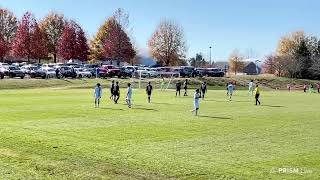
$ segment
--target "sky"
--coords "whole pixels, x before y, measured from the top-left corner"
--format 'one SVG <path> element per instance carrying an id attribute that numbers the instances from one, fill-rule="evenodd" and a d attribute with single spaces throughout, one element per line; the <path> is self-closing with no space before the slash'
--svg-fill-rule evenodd
<path id="1" fill-rule="evenodd" d="M 99 27 L 108 17 L 112 15 L 117 8 L 123 8 L 130 16 L 131 36 L 133 41 L 142 52 L 147 52 L 147 42 L 161 20 L 166 19 L 174 20 L 183 27 L 188 49 L 187 57 L 192 57 L 201 52 L 208 60 L 210 52 L 209 47 L 212 46 L 212 61 L 223 61 L 227 60 L 230 54 L 235 48 L 246 56 L 261 58 L 275 51 L 279 38 L 293 31 L 302 30 L 311 35 L 320 36 L 320 0 L 205 0 L 0 0 L 0 7 L 7 8 L 15 13 L 19 19 L 27 11 L 31 11 L 39 21 L 51 11 L 62 13 L 68 18 L 76 20 L 83 28 L 90 39 L 93 36 Z"/>

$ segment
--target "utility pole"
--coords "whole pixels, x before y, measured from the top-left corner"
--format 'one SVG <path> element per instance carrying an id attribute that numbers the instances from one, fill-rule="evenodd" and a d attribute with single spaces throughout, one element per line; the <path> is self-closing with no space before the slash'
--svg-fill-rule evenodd
<path id="1" fill-rule="evenodd" d="M 212 63 L 211 58 L 211 51 L 212 47 L 210 46 L 209 48 L 210 52 L 209 50 L 210 57 L 210 61 L 209 62 L 211 67 Z"/>

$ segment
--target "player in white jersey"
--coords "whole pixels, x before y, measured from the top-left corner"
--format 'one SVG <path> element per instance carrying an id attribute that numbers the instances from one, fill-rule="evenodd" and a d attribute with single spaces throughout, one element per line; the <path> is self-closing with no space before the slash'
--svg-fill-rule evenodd
<path id="1" fill-rule="evenodd" d="M 193 108 L 192 112 L 196 117 L 198 115 L 199 105 L 199 101 L 201 97 L 201 95 L 199 89 L 197 89 L 194 95 L 194 110 Z"/>
<path id="2" fill-rule="evenodd" d="M 126 100 L 128 107 L 131 108 L 131 104 L 132 92 L 131 84 L 129 82 L 128 84 L 127 93 Z"/>
<path id="3" fill-rule="evenodd" d="M 232 99 L 232 97 L 234 89 L 234 85 L 230 82 L 227 88 L 228 89 L 229 101 L 233 100 Z"/>
<path id="4" fill-rule="evenodd" d="M 249 95 L 251 95 L 252 97 L 254 89 L 254 85 L 253 80 L 251 80 L 248 85 L 249 89 Z"/>
<path id="5" fill-rule="evenodd" d="M 101 96 L 102 96 L 102 88 L 100 84 L 101 83 L 98 83 L 95 88 L 94 94 L 95 100 L 95 108 L 99 107 L 97 108 L 99 108 Z"/>

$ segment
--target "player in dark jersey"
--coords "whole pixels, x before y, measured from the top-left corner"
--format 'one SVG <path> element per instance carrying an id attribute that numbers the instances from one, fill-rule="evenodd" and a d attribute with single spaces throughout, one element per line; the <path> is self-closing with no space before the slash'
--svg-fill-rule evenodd
<path id="1" fill-rule="evenodd" d="M 146 93 L 148 96 L 148 103 L 152 102 L 151 101 L 151 96 L 153 88 L 150 82 L 148 82 L 148 84 L 146 88 Z"/>
<path id="2" fill-rule="evenodd" d="M 184 96 L 189 96 L 187 95 L 188 83 L 188 79 L 186 79 L 184 83 L 184 87 L 185 93 L 184 91 Z"/>
<path id="3" fill-rule="evenodd" d="M 111 96 L 110 94 L 110 99 L 112 99 L 113 101 L 114 97 L 114 93 L 115 87 L 114 80 L 112 80 L 112 83 L 110 88 Z"/>
<path id="4" fill-rule="evenodd" d="M 181 82 L 179 81 L 177 81 L 176 84 L 176 97 L 177 97 L 178 93 L 180 97 L 181 86 Z"/>
<path id="5" fill-rule="evenodd" d="M 207 92 L 207 87 L 206 82 L 203 82 L 200 88 L 202 97 L 203 101 L 204 99 L 204 97 Z"/>
<path id="6" fill-rule="evenodd" d="M 120 91 L 119 84 L 117 81 L 113 92 L 114 100 L 115 104 L 117 104 L 120 97 Z"/>

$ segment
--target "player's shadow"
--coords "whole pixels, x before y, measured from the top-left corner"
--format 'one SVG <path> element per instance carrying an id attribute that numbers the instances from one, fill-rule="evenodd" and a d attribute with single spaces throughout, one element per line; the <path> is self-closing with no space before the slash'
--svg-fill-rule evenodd
<path id="1" fill-rule="evenodd" d="M 100 109 L 114 110 L 123 111 L 124 109 L 113 108 L 101 107 Z"/>
<path id="2" fill-rule="evenodd" d="M 284 107 L 286 106 L 276 105 L 260 105 L 266 107 L 279 108 Z"/>
<path id="3" fill-rule="evenodd" d="M 141 110 L 148 111 L 159 111 L 154 109 L 148 108 L 134 107 L 133 109 Z"/>
<path id="4" fill-rule="evenodd" d="M 173 105 L 175 104 L 167 103 L 163 103 L 155 102 L 151 102 L 151 104 L 155 104 L 164 105 Z"/>
<path id="5" fill-rule="evenodd" d="M 228 120 L 232 120 L 232 118 L 226 117 L 210 116 L 204 115 L 200 115 L 197 117 L 205 118 L 218 119 Z"/>

